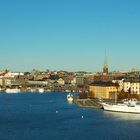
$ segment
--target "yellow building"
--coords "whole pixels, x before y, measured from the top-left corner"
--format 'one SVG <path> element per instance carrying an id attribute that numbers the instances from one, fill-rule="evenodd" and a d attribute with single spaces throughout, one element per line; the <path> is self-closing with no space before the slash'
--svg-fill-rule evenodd
<path id="1" fill-rule="evenodd" d="M 91 98 L 95 98 L 110 99 L 115 99 L 115 94 L 117 91 L 117 85 L 116 87 L 113 83 L 109 82 L 95 82 L 97 83 L 93 83 L 93 85 L 89 86 L 89 92 L 88 97 Z"/>

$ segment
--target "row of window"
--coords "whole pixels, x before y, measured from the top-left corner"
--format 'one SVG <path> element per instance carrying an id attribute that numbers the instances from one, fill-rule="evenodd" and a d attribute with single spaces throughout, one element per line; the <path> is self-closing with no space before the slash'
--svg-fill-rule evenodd
<path id="1" fill-rule="evenodd" d="M 128 85 L 138 85 L 136 86 L 140 85 L 140 83 L 124 83 L 125 86 L 125 84 Z"/>
<path id="2" fill-rule="evenodd" d="M 128 86 L 125 88 L 130 89 L 128 88 L 135 89 L 140 89 L 140 87 L 128 87 Z"/>

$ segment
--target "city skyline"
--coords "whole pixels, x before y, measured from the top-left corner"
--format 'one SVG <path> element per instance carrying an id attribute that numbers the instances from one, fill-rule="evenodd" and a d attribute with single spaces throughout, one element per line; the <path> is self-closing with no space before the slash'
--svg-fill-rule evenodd
<path id="1" fill-rule="evenodd" d="M 95 1 L 87 0 L 67 0 L 69 1 L 61 0 L 57 1 L 57 0 L 23 0 L 19 1 L 17 0 L 9 1 L 11 0 L 0 1 L 0 41 L 1 56 L 0 54 L 0 68 L 2 69 L 6 68 L 19 71 L 29 71 L 34 68 L 42 70 L 50 69 L 51 70 L 83 71 L 97 72 L 102 70 L 104 64 L 105 48 L 107 52 L 108 63 L 110 71 L 119 70 L 127 71 L 133 68 L 140 69 L 139 53 L 140 49 L 140 39 L 139 41 L 140 33 L 140 11 L 139 7 L 140 3 L 138 0 L 120 0 L 116 1 L 112 0 L 93 0 Z"/>

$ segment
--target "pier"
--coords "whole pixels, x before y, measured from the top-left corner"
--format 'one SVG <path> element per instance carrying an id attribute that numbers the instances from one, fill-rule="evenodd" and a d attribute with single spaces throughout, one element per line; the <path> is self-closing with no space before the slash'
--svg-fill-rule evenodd
<path id="1" fill-rule="evenodd" d="M 94 99 L 83 99 L 75 98 L 74 101 L 79 107 L 85 108 L 89 108 L 102 109 L 103 108 L 101 104 L 100 104 Z"/>

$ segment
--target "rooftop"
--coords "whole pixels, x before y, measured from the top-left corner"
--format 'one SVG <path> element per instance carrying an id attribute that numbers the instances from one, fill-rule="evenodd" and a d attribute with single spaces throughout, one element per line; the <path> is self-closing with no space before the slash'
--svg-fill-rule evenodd
<path id="1" fill-rule="evenodd" d="M 102 87 L 111 86 L 115 86 L 117 85 L 111 82 L 103 82 L 99 81 L 101 82 L 94 82 L 90 85 L 93 86 L 104 86 Z"/>

